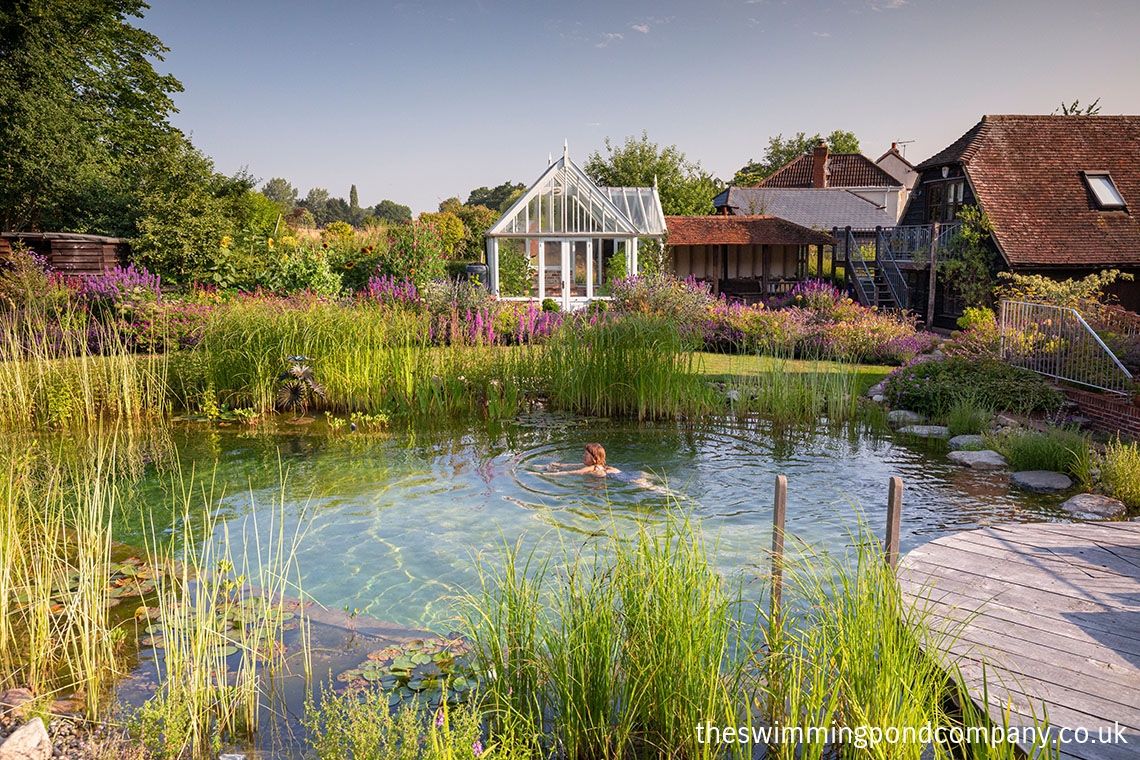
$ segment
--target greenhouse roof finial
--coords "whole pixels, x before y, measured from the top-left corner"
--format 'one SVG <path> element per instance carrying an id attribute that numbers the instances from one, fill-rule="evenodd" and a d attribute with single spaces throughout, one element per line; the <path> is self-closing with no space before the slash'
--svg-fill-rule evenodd
<path id="1" fill-rule="evenodd" d="M 552 154 L 553 153 L 548 153 L 548 167 L 553 164 Z"/>
<path id="2" fill-rule="evenodd" d="M 564 160 L 568 160 L 568 139 L 564 139 Z"/>

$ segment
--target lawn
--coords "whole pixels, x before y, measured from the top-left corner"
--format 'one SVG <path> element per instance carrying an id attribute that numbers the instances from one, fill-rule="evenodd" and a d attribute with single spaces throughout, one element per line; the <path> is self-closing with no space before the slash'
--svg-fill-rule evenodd
<path id="1" fill-rule="evenodd" d="M 718 353 L 697 352 L 697 365 L 701 373 L 717 380 L 725 380 L 732 377 L 751 376 L 774 372 L 801 373 L 855 372 L 858 377 L 858 387 L 860 393 L 883 379 L 895 368 L 890 366 L 863 364 L 849 364 L 830 361 L 785 359 L 767 356 L 722 354 Z"/>

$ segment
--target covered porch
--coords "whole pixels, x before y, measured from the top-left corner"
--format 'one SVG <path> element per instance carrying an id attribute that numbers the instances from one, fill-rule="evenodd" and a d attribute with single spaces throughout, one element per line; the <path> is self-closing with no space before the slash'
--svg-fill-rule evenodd
<path id="1" fill-rule="evenodd" d="M 831 236 L 770 215 L 749 216 L 672 216 L 665 218 L 668 229 L 667 253 L 677 278 L 692 277 L 712 284 L 713 293 L 732 296 L 749 303 L 755 303 L 784 293 L 806 278 L 811 248 L 836 245 L 835 239 Z"/>

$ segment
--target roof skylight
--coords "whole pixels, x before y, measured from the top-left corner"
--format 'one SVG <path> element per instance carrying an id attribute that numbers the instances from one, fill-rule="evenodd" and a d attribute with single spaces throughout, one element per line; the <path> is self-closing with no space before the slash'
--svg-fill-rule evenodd
<path id="1" fill-rule="evenodd" d="M 1121 209 L 1126 207 L 1124 199 L 1116 187 L 1110 175 L 1106 172 L 1084 172 L 1085 179 L 1093 193 L 1099 208 L 1104 209 Z"/>

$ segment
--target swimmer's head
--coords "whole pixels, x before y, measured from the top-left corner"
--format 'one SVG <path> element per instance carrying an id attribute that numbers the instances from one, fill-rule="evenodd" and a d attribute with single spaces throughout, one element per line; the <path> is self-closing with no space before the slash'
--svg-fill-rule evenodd
<path id="1" fill-rule="evenodd" d="M 606 467 L 606 453 L 604 449 L 600 444 L 594 443 L 590 443 L 585 446 L 584 459 L 585 466 L 593 466 Z"/>

